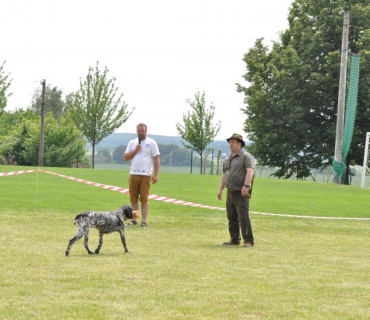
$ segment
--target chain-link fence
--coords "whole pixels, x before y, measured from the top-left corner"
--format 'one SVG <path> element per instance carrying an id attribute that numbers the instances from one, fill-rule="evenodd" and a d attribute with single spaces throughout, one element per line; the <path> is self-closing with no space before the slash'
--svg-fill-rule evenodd
<path id="1" fill-rule="evenodd" d="M 335 175 L 332 165 L 324 169 L 312 169 L 309 177 L 302 179 L 305 181 L 311 181 L 321 183 L 333 183 L 333 179 Z M 255 170 L 255 176 L 258 178 L 278 178 L 272 175 L 272 174 L 280 168 L 276 168 L 265 166 L 256 165 Z M 361 185 L 361 180 L 362 172 L 363 168 L 359 166 L 351 166 L 350 183 L 351 186 L 360 187 Z M 365 181 L 365 188 L 370 188 L 370 175 L 367 173 Z M 289 179 L 293 180 L 297 180 L 294 176 Z"/>

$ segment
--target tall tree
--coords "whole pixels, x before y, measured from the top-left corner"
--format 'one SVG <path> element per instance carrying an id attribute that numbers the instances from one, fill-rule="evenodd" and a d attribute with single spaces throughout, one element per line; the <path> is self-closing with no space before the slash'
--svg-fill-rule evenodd
<path id="1" fill-rule="evenodd" d="M 216 175 L 219 175 L 220 173 L 220 163 L 222 152 L 221 150 L 218 150 L 217 157 L 216 173 Z"/>
<path id="2" fill-rule="evenodd" d="M 69 93 L 71 94 L 66 95 L 64 101 L 63 116 L 66 116 L 68 112 L 69 108 L 69 106 L 72 106 L 73 105 L 74 97 L 74 93 Z"/>
<path id="3" fill-rule="evenodd" d="M 107 148 L 105 147 L 99 150 L 98 151 L 95 160 L 98 163 L 111 163 L 112 161 L 112 156 L 110 150 Z"/>
<path id="4" fill-rule="evenodd" d="M 24 140 L 29 136 L 30 126 L 35 123 L 39 126 L 39 119 L 32 110 L 25 110 L 20 109 L 13 111 L 4 111 L 0 119 L 0 156 L 6 157 L 10 154 L 14 156 L 17 164 L 20 165 L 31 165 L 31 163 L 25 161 L 23 154 L 24 148 Z M 36 148 L 38 151 L 38 146 Z"/>
<path id="5" fill-rule="evenodd" d="M 195 100 L 187 100 L 191 107 L 192 111 L 183 115 L 183 124 L 177 123 L 176 126 L 179 134 L 183 140 L 182 142 L 185 147 L 199 153 L 201 159 L 200 172 L 202 175 L 203 163 L 203 153 L 209 143 L 212 141 L 219 131 L 221 126 L 221 122 L 216 123 L 215 125 L 212 123 L 216 107 L 211 104 L 209 108 L 207 108 L 205 98 L 205 93 L 200 94 L 199 90 L 195 95 Z"/>
<path id="6" fill-rule="evenodd" d="M 51 112 L 53 113 L 55 119 L 60 122 L 63 115 L 65 115 L 65 111 L 66 105 L 64 101 L 62 96 L 63 94 L 62 90 L 58 89 L 57 86 L 53 87 L 47 84 L 45 92 L 45 114 Z M 31 104 L 31 108 L 36 114 L 41 115 L 42 90 L 39 86 L 35 91 L 32 100 Z"/>
<path id="7" fill-rule="evenodd" d="M 33 111 L 29 109 L 25 111 L 22 109 L 10 112 L 5 111 L 0 118 L 0 156 L 7 157 L 12 154 L 18 165 L 37 165 L 39 157 L 40 125 L 40 119 Z M 75 164 L 77 157 L 81 160 L 85 158 L 86 148 L 85 149 L 86 142 L 83 138 L 81 133 L 76 127 L 70 115 L 62 118 L 59 124 L 50 112 L 46 117 L 45 122 L 45 144 L 44 161 L 46 166 L 70 166 Z"/>
<path id="8" fill-rule="evenodd" d="M 85 157 L 86 149 L 86 142 L 83 138 L 81 132 L 76 127 L 71 117 L 69 116 L 63 117 L 59 125 L 56 119 L 49 113 L 45 118 L 45 141 L 44 164 L 45 166 L 56 167 L 69 167 L 76 164 L 77 159 L 86 161 Z M 27 136 L 22 143 L 24 149 L 22 154 L 26 162 L 34 166 L 38 164 L 39 154 L 40 128 L 39 119 L 30 123 Z"/>
<path id="9" fill-rule="evenodd" d="M 108 78 L 108 69 L 106 66 L 103 72 L 99 69 L 98 61 L 94 70 L 91 66 L 85 81 L 80 80 L 80 88 L 70 100 L 71 105 L 67 107 L 71 109 L 76 124 L 80 129 L 86 138 L 91 144 L 93 149 L 92 158 L 92 168 L 94 168 L 95 146 L 103 139 L 112 133 L 129 119 L 133 111 L 128 111 L 127 104 L 122 100 L 123 94 L 121 94 L 116 98 L 118 89 L 115 85 L 115 78 Z"/>
<path id="10" fill-rule="evenodd" d="M 361 164 L 363 155 L 365 132 L 369 131 L 370 111 L 368 104 L 370 97 L 370 5 L 368 0 L 351 0 L 351 7 L 346 0 L 331 1 L 323 0 L 297 0 L 292 3 L 288 18 L 290 28 L 282 33 L 279 41 L 274 43 L 271 49 L 263 44 L 263 39 L 258 39 L 255 45 L 244 57 L 247 67 L 247 71 L 244 77 L 249 83 L 249 87 L 237 86 L 237 90 L 244 93 L 246 106 L 244 111 L 247 116 L 245 130 L 253 144 L 250 150 L 258 159 L 261 165 L 275 166 L 280 168 L 273 175 L 286 178 L 292 177 L 301 178 L 310 176 L 310 168 L 324 167 L 330 164 L 334 154 L 335 136 L 343 17 L 344 11 L 350 9 L 350 36 L 349 47 L 352 52 L 361 54 L 360 84 L 356 122 L 352 145 L 347 158 L 347 165 L 352 161 Z"/>
<path id="11" fill-rule="evenodd" d="M 7 100 L 11 93 L 7 93 L 8 90 L 12 81 L 13 80 L 8 77 L 10 76 L 9 74 L 5 74 L 4 70 L 5 60 L 0 66 L 0 115 L 4 110 L 7 104 Z"/>
<path id="12" fill-rule="evenodd" d="M 115 163 L 120 164 L 126 163 L 125 162 L 123 156 L 124 153 L 126 149 L 126 146 L 122 145 L 121 145 L 117 147 L 113 150 L 112 159 Z"/>

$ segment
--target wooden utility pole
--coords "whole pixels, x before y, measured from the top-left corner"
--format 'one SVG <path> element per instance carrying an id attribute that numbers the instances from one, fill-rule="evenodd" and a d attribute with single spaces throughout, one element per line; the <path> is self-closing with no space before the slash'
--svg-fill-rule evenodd
<path id="1" fill-rule="evenodd" d="M 344 120 L 345 109 L 346 89 L 347 66 L 348 54 L 349 23 L 349 19 L 350 15 L 349 12 L 345 12 L 344 15 L 343 27 L 342 44 L 341 58 L 340 77 L 339 87 L 338 102 L 337 119 L 336 130 L 335 153 L 334 160 L 340 163 L 344 160 L 342 158 L 343 142 Z"/>
<path id="2" fill-rule="evenodd" d="M 45 103 L 46 87 L 46 83 L 45 79 L 41 82 L 42 86 L 42 92 L 41 111 L 41 129 L 40 136 L 39 155 L 39 166 L 43 166 L 44 154 L 44 131 L 45 111 Z"/>

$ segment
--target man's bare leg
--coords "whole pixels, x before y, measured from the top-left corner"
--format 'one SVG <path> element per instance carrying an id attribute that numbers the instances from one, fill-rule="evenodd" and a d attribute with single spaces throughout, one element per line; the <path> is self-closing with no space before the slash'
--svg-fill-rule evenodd
<path id="1" fill-rule="evenodd" d="M 149 202 L 145 202 L 147 203 L 142 203 L 141 206 L 142 222 L 145 222 L 146 224 L 149 208 Z"/>

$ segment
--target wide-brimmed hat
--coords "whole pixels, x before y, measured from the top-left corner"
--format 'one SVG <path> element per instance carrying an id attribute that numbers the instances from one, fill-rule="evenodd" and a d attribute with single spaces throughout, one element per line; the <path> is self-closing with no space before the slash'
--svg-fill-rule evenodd
<path id="1" fill-rule="evenodd" d="M 245 145 L 245 143 L 242 136 L 238 134 L 236 134 L 234 133 L 230 138 L 226 139 L 228 143 L 230 141 L 228 140 L 234 139 L 238 141 L 242 144 L 242 147 L 246 146 Z"/>

